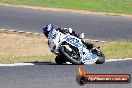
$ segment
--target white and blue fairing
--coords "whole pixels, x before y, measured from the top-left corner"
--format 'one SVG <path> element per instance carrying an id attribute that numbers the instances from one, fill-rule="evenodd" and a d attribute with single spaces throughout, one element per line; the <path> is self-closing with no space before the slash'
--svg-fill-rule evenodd
<path id="1" fill-rule="evenodd" d="M 85 64 L 92 64 L 96 62 L 97 60 L 97 56 L 96 55 L 91 53 L 92 52 L 88 52 L 90 51 L 84 47 L 82 42 L 81 39 L 78 38 L 74 36 L 70 35 L 65 35 L 58 31 L 55 31 L 57 30 L 53 27 L 47 27 L 51 30 L 50 31 L 48 35 L 48 38 L 49 42 L 50 50 L 55 53 L 58 53 L 58 48 L 61 44 L 61 43 L 65 41 L 71 45 L 77 47 L 79 51 L 80 55 L 80 61 L 81 61 Z"/>
<path id="2" fill-rule="evenodd" d="M 84 47 L 83 46 L 83 42 L 82 44 L 81 39 L 79 39 L 73 36 L 69 35 L 67 35 L 64 39 L 63 41 L 65 41 L 71 45 L 77 47 L 79 51 L 80 55 L 80 59 L 83 63 L 88 64 L 90 64 L 91 62 L 91 64 L 96 62 L 97 60 L 97 56 L 89 51 L 89 50 Z"/>

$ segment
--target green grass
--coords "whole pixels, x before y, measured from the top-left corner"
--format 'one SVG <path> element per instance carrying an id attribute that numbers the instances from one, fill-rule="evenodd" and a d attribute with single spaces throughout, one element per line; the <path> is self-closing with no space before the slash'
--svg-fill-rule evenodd
<path id="1" fill-rule="evenodd" d="M 132 14 L 132 0 L 0 0 L 0 3 L 2 3 L 14 4 L 25 5 L 39 6 L 46 7 L 56 7 L 63 8 L 78 9 L 88 10 L 95 11 L 107 12 L 120 13 Z"/>
<path id="2" fill-rule="evenodd" d="M 31 62 L 47 62 L 52 61 L 53 63 L 55 56 L 56 55 L 51 54 L 53 55 L 49 54 L 51 55 L 47 55 L 43 54 L 45 55 L 39 55 L 25 56 L 8 56 L 0 57 L 0 63 L 4 64 L 2 63 L 6 64 L 17 63 L 21 63 L 26 62 L 24 63 Z"/>
<path id="3" fill-rule="evenodd" d="M 132 58 L 132 42 L 118 42 L 114 43 L 106 42 L 108 43 L 95 42 L 91 42 L 98 46 L 100 46 L 103 53 L 105 54 L 107 60 L 108 59 L 119 59 Z M 38 55 L 26 56 L 21 56 L 23 55 L 19 56 L 8 56 L 0 57 L 0 63 L 4 64 L 15 63 L 31 62 L 47 62 L 51 61 L 54 62 L 55 56 L 54 54 L 48 54 L 50 55 L 46 54 L 40 55 L 36 54 Z"/>
<path id="4" fill-rule="evenodd" d="M 55 55 L 51 53 L 47 44 L 47 38 L 46 40 L 45 36 L 39 35 L 29 34 L 21 33 L 4 31 L 0 30 L 0 63 L 4 63 L 5 64 L 14 63 L 31 62 L 45 62 L 54 61 L 55 57 Z M 98 42 L 88 41 L 92 43 L 93 43 L 97 46 L 100 46 L 102 50 L 106 57 L 106 59 L 117 59 L 132 58 L 132 42 L 118 41 L 114 43 L 108 42 Z"/>
<path id="5" fill-rule="evenodd" d="M 106 57 L 106 59 L 121 59 L 128 58 L 132 58 L 132 42 L 120 42 L 112 43 L 106 42 L 108 43 L 94 43 L 97 45 L 101 47 L 101 49 L 104 53 Z"/>

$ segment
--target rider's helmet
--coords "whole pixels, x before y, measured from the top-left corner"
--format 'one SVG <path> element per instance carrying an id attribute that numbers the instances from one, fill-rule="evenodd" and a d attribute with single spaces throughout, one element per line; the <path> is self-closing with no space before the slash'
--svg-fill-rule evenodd
<path id="1" fill-rule="evenodd" d="M 52 28 L 54 28 L 52 24 L 49 24 L 44 27 L 43 28 L 43 32 L 46 37 L 48 37 L 49 32 L 52 30 L 54 29 Z"/>

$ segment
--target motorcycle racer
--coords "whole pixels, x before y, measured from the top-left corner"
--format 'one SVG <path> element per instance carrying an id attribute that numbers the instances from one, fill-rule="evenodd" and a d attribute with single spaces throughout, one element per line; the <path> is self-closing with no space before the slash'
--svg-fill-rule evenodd
<path id="1" fill-rule="evenodd" d="M 55 28 L 53 25 L 49 24 L 43 27 L 43 31 L 44 35 L 48 38 L 48 44 L 51 52 L 55 54 L 56 55 L 55 62 L 58 64 L 66 63 L 67 61 L 72 63 L 73 64 L 85 64 L 92 63 L 101 64 L 105 62 L 105 56 L 101 51 L 99 48 L 94 45 L 90 43 L 85 42 L 84 37 L 84 33 L 80 34 L 80 35 L 74 31 L 70 28 Z"/>

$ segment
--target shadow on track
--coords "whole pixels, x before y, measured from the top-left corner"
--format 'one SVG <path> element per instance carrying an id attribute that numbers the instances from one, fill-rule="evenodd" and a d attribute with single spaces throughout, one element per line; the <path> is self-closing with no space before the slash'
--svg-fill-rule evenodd
<path id="1" fill-rule="evenodd" d="M 47 62 L 49 61 L 45 62 L 41 62 L 36 61 L 32 62 L 23 62 L 26 63 L 31 63 L 35 65 L 59 65 L 54 62 L 49 62 L 51 61 Z M 74 65 L 72 64 L 62 63 L 64 64 L 60 64 L 63 65 Z"/>

